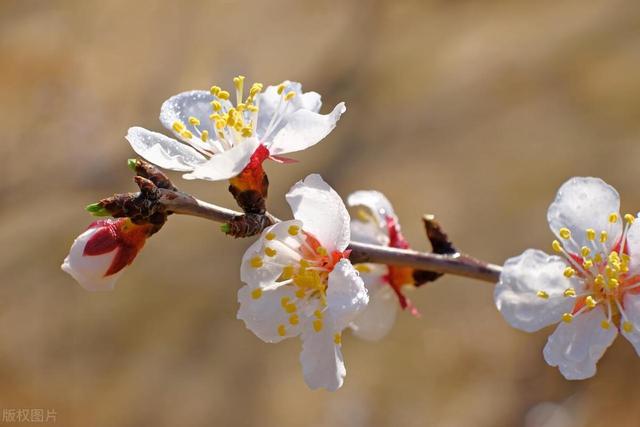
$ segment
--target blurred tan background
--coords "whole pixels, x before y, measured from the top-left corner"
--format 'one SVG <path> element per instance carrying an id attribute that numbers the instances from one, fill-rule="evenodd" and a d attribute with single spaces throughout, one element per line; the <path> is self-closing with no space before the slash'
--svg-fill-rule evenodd
<path id="1" fill-rule="evenodd" d="M 357 189 L 381 189 L 394 202 L 409 240 L 417 248 L 427 247 L 419 219 L 426 212 L 436 213 L 459 248 L 497 264 L 529 247 L 547 248 L 552 238 L 546 223 L 546 210 L 561 182 L 573 175 L 599 175 L 621 191 L 624 211 L 640 210 L 640 3 L 630 0 L 498 1 L 374 1 L 230 0 L 170 2 L 4 0 L 0 2 L 0 168 L 0 408 L 54 408 L 61 426 L 223 426 L 537 426 L 640 426 L 640 360 L 626 341 L 619 338 L 600 363 L 597 377 L 584 382 L 566 382 L 540 355 L 549 330 L 530 335 L 510 329 L 493 307 L 492 285 L 448 276 L 411 294 L 423 318 L 401 314 L 390 336 L 376 345 L 345 336 L 344 350 L 348 373 L 344 387 L 334 394 L 306 389 L 298 362 L 299 340 L 273 345 L 262 343 L 235 318 L 240 256 L 250 241 L 226 239 L 212 222 L 176 216 L 148 244 L 112 294 L 88 294 L 58 268 L 71 242 L 91 220 L 82 207 L 107 195 L 135 189 L 125 160 L 134 155 L 123 137 L 132 124 L 161 130 L 157 117 L 161 103 L 176 92 L 218 84 L 229 87 L 235 74 L 270 85 L 288 78 L 324 95 L 324 112 L 343 99 L 349 108 L 336 130 L 322 144 L 295 156 L 301 163 L 284 166 L 268 164 L 272 211 L 283 218 L 289 214 L 282 196 L 295 181 L 317 171 L 344 196 Z M 186 182 L 174 174 L 176 184 L 204 199 L 233 207 L 225 183 Z"/>

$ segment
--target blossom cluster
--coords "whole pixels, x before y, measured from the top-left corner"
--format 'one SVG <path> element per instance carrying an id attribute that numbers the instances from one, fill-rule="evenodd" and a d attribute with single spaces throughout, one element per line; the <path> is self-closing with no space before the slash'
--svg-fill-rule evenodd
<path id="1" fill-rule="evenodd" d="M 292 211 L 292 220 L 265 222 L 269 182 L 262 164 L 268 159 L 281 164 L 295 161 L 284 156 L 313 146 L 330 134 L 347 108 L 339 102 L 328 114 L 320 114 L 321 96 L 314 92 L 303 92 L 300 84 L 288 81 L 265 88 L 258 82 L 246 88 L 243 75 L 233 79 L 235 91 L 229 92 L 215 85 L 208 91 L 197 90 L 181 93 L 168 99 L 161 107 L 160 121 L 173 137 L 139 127 L 130 127 L 125 138 L 137 154 L 160 168 L 183 172 L 184 179 L 228 180 L 230 192 L 245 215 L 240 219 L 269 226 L 257 229 L 258 238 L 248 247 L 240 263 L 240 279 L 244 284 L 238 291 L 238 318 L 261 340 L 272 343 L 299 336 L 303 344 L 300 359 L 307 386 L 335 391 L 342 386 L 346 372 L 341 349 L 345 329 L 365 340 L 379 340 L 389 332 L 400 309 L 419 315 L 406 293 L 426 273 L 437 279 L 438 273 L 417 271 L 413 267 L 364 263 L 351 265 L 350 241 L 403 250 L 409 248 L 392 205 L 384 195 L 376 191 L 356 191 L 347 198 L 347 203 L 316 173 L 292 185 L 285 197 Z M 494 292 L 496 307 L 511 326 L 530 333 L 554 324 L 559 324 L 549 338 L 542 355 L 548 364 L 558 368 L 567 379 L 582 379 L 594 376 L 598 360 L 620 332 L 640 352 L 640 224 L 632 214 L 621 215 L 618 192 L 599 178 L 573 178 L 562 185 L 548 211 L 548 222 L 557 239 L 552 242 L 553 256 L 532 248 L 505 262 Z M 104 204 L 93 204 L 89 210 L 96 214 L 118 217 L 96 221 L 74 241 L 62 267 L 88 291 L 112 290 L 119 276 L 130 265 L 151 235 L 158 231 L 171 212 L 163 212 L 153 221 L 146 221 L 143 215 L 127 215 L 127 208 L 114 213 Z M 156 172 L 156 184 L 172 191 L 178 191 L 161 172 Z M 153 194 L 153 177 L 140 189 Z"/>

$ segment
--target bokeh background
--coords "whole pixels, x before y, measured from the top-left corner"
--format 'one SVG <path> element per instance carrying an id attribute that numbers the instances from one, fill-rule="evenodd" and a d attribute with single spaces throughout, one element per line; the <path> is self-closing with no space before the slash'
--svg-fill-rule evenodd
<path id="1" fill-rule="evenodd" d="M 271 183 L 270 209 L 281 218 L 289 215 L 282 196 L 293 183 L 311 172 L 319 172 L 344 196 L 357 189 L 380 189 L 392 199 L 414 248 L 428 248 L 420 223 L 422 213 L 435 213 L 460 249 L 498 264 L 529 247 L 548 248 L 552 238 L 545 221 L 546 210 L 561 182 L 574 175 L 598 175 L 619 189 L 625 212 L 640 209 L 640 4 L 633 0 L 544 0 L 538 1 L 228 0 L 171 2 L 2 0 L 0 4 L 0 278 L 0 408 L 43 408 L 57 411 L 56 424 L 66 426 L 401 426 L 636 426 L 640 424 L 640 360 L 626 341 L 619 338 L 601 361 L 595 379 L 569 383 L 543 362 L 541 351 L 550 329 L 531 335 L 512 330 L 494 309 L 491 284 L 448 276 L 411 294 L 423 317 L 416 319 L 403 312 L 389 337 L 376 344 L 345 336 L 344 352 L 348 371 L 345 386 L 336 394 L 306 389 L 298 362 L 299 340 L 271 346 L 260 341 L 236 319 L 239 259 L 250 241 L 226 239 L 214 223 L 176 215 L 148 244 L 112 294 L 86 293 L 58 268 L 72 240 L 91 220 L 82 207 L 112 193 L 135 190 L 125 160 L 134 155 L 123 137 L 132 124 L 161 130 L 157 117 L 162 101 L 179 91 L 219 84 L 229 87 L 235 74 L 268 84 L 291 78 L 324 95 L 325 111 L 343 99 L 349 108 L 334 132 L 318 146 L 297 155 L 298 165 L 267 165 Z M 206 200 L 233 207 L 224 183 L 186 182 L 174 173 L 176 185 Z"/>

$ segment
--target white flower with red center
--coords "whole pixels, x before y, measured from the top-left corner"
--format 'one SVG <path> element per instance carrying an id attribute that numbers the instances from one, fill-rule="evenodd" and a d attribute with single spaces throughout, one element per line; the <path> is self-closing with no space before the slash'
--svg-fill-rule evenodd
<path id="1" fill-rule="evenodd" d="M 113 290 L 117 280 L 127 266 L 131 264 L 144 245 L 151 232 L 153 225 L 136 225 L 126 218 L 99 220 L 92 223 L 87 230 L 75 239 L 68 255 L 61 266 L 62 270 L 69 274 L 85 289 L 91 291 L 102 291 Z"/>
<path id="2" fill-rule="evenodd" d="M 498 310 L 513 327 L 529 332 L 560 322 L 554 333 L 549 338 L 543 353 L 548 365 L 557 366 L 566 379 L 584 379 L 595 375 L 597 362 L 612 343 L 619 331 L 630 341 L 640 355 L 640 225 L 633 215 L 620 216 L 619 209 L 620 204 L 618 192 L 599 178 L 572 178 L 560 187 L 555 200 L 549 208 L 547 217 L 551 228 L 558 238 L 552 246 L 557 255 L 548 255 L 539 250 L 529 249 L 519 256 L 507 260 L 495 291 L 495 300 Z"/>
<path id="3" fill-rule="evenodd" d="M 231 94 L 214 85 L 210 91 L 195 90 L 181 93 L 170 98 L 161 107 L 160 122 L 175 135 L 176 139 L 139 127 L 130 128 L 126 137 L 135 152 L 149 161 L 165 169 L 187 172 L 185 179 L 223 180 L 235 177 L 248 165 L 253 155 L 260 164 L 267 158 L 282 162 L 289 161 L 281 155 L 302 150 L 319 142 L 333 130 L 342 113 L 346 110 L 344 103 L 340 103 L 327 115 L 318 114 L 322 103 L 320 95 L 314 92 L 303 93 L 300 83 L 286 81 L 277 86 L 270 86 L 263 92 L 263 84 L 257 83 L 253 84 L 244 99 L 244 76 L 234 78 L 236 104 L 231 103 Z"/>
<path id="4" fill-rule="evenodd" d="M 265 229 L 261 236 L 246 252 L 242 260 L 241 279 L 245 284 L 238 293 L 239 308 L 238 318 L 243 320 L 248 328 L 264 341 L 273 342 L 300 335 L 303 343 L 301 359 L 305 381 L 311 389 L 322 388 L 334 391 L 341 387 L 346 372 L 341 352 L 342 332 L 368 303 L 368 295 L 362 280 L 348 259 L 347 247 L 350 240 L 349 215 L 339 195 L 318 175 L 311 175 L 293 186 L 286 196 L 295 219 L 278 223 Z"/>
<path id="5" fill-rule="evenodd" d="M 398 308 L 407 309 L 414 315 L 419 314 L 404 293 L 406 288 L 414 285 L 413 268 L 409 267 L 395 266 L 365 263 L 356 265 L 356 269 L 360 272 L 368 292 L 370 300 L 366 308 L 350 325 L 356 335 L 367 340 L 379 340 L 389 332 L 395 321 Z M 382 193 L 375 191 L 357 191 L 348 196 L 347 204 L 355 209 L 355 215 L 351 220 L 351 235 L 353 241 L 404 249 L 408 249 L 409 245 L 401 232 L 398 219 L 389 200 Z"/>

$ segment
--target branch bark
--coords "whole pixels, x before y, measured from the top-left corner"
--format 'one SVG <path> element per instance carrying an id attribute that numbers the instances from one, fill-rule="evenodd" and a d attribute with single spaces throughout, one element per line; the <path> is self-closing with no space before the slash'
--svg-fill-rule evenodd
<path id="1" fill-rule="evenodd" d="M 351 251 L 350 260 L 354 263 L 370 262 L 383 264 L 409 266 L 418 269 L 432 271 L 438 273 L 456 275 L 494 283 L 498 281 L 502 266 L 488 263 L 463 254 L 444 255 L 385 247 L 357 242 L 351 242 L 350 247 Z M 168 212 L 199 217 L 216 222 L 229 223 L 242 216 L 242 213 L 202 201 L 188 194 L 173 190 L 160 188 L 160 197 L 158 201 Z M 270 223 L 279 223 L 279 219 L 267 213 Z"/>

